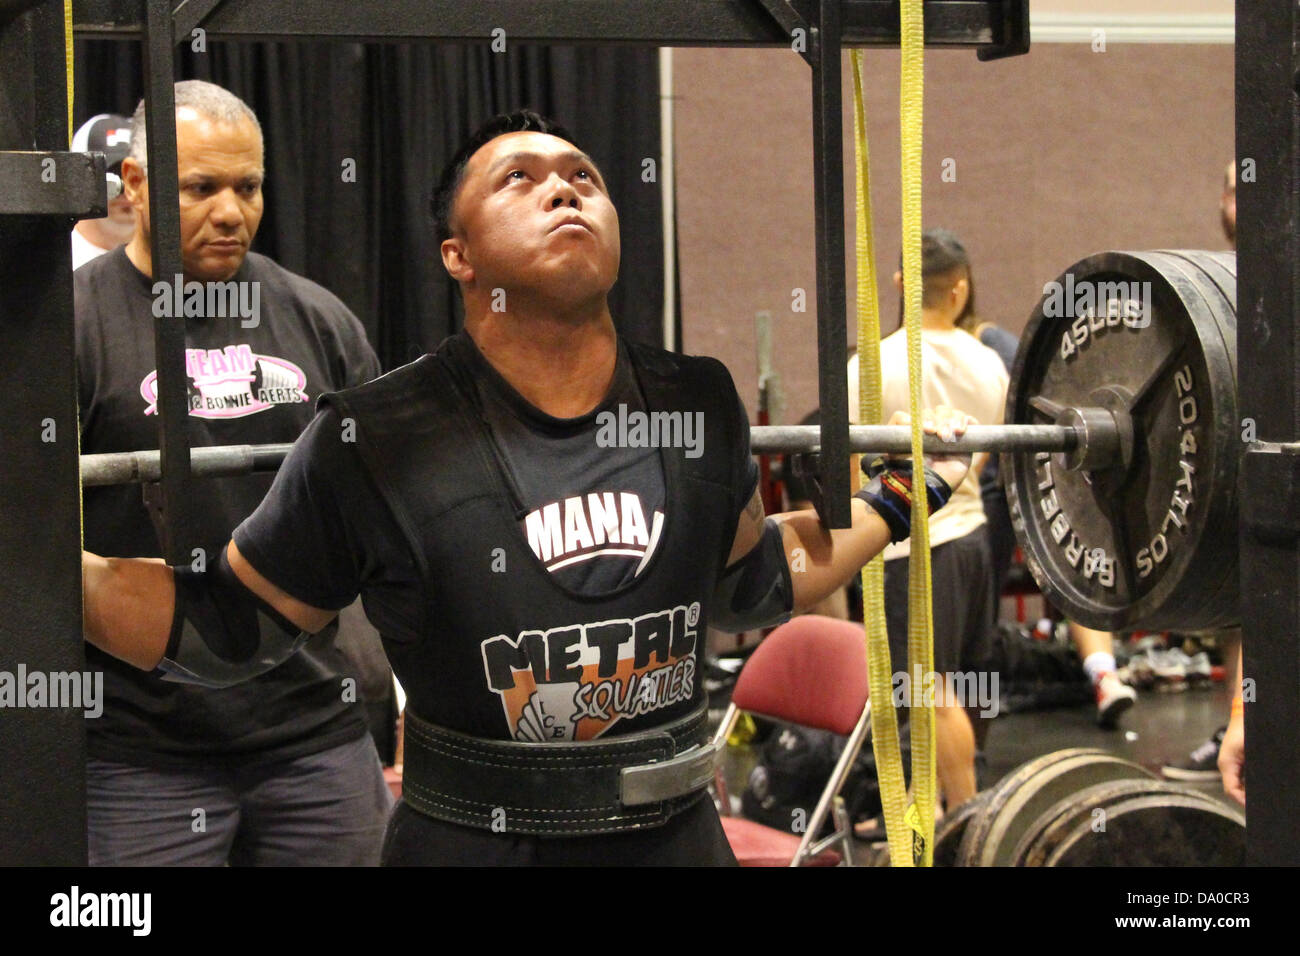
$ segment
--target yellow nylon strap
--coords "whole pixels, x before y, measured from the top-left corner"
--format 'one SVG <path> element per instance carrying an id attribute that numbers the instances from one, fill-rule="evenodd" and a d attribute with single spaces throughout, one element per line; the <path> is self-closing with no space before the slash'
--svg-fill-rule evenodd
<path id="1" fill-rule="evenodd" d="M 923 93 L 923 0 L 901 0 L 901 93 L 902 227 L 904 310 L 908 346 L 909 398 L 913 462 L 922 462 L 921 382 L 922 358 L 920 321 L 922 305 L 921 244 Z M 912 781 L 913 803 L 911 808 L 914 863 L 923 866 L 932 866 L 935 799 L 935 739 L 933 695 L 927 688 L 933 679 L 933 645 L 928 517 L 928 502 L 922 477 L 918 472 L 914 484 L 909 566 L 909 612 L 908 649 L 913 703 L 920 683 L 923 706 L 911 708 Z"/>
<path id="2" fill-rule="evenodd" d="M 73 121 L 74 109 L 74 68 L 73 8 L 72 0 L 64 0 L 65 40 L 65 64 L 67 95 L 67 120 L 69 145 L 74 133 Z"/>
<path id="3" fill-rule="evenodd" d="M 912 866 L 911 841 L 905 838 L 906 787 L 901 758 L 897 714 L 892 705 L 892 669 L 884 614 L 883 559 L 878 555 L 861 570 L 870 698 L 878 704 L 872 708 L 872 742 L 892 866 Z M 854 90 L 854 109 L 856 205 L 856 235 L 859 423 L 880 425 L 882 417 L 878 284 L 875 268 L 874 228 L 870 192 L 870 163 L 864 111 L 861 72 L 862 52 L 856 49 L 851 53 Z M 856 455 L 853 457 L 854 476 L 858 475 Z"/>

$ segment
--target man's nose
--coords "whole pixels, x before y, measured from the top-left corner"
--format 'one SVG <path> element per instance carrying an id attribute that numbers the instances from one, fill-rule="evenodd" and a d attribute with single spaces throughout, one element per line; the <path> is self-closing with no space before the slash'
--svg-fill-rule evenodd
<path id="1" fill-rule="evenodd" d="M 572 184 L 557 175 L 551 176 L 555 183 L 555 189 L 550 201 L 550 208 L 552 209 L 567 205 L 577 209 L 581 208 L 581 200 L 579 194 Z"/>
<path id="2" fill-rule="evenodd" d="M 214 198 L 210 217 L 219 224 L 237 225 L 244 219 L 243 209 L 233 188 L 222 189 Z"/>

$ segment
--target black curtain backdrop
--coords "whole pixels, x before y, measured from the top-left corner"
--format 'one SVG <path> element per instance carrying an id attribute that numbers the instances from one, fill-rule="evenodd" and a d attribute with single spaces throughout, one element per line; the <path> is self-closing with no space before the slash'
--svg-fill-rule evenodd
<path id="1" fill-rule="evenodd" d="M 260 118 L 266 143 L 265 214 L 253 248 L 333 291 L 361 318 L 386 371 L 433 349 L 463 322 L 458 291 L 441 266 L 427 203 L 443 165 L 473 128 L 495 113 L 528 106 L 563 123 L 602 168 L 620 217 L 622 248 L 620 276 L 609 299 L 619 332 L 634 340 L 662 346 L 663 270 L 660 176 L 645 182 L 643 161 L 661 156 L 657 50 L 637 47 L 513 47 L 500 54 L 483 45 L 304 42 L 211 43 L 205 53 L 179 48 L 177 79 L 207 79 L 244 98 Z M 82 40 L 76 42 L 75 125 L 100 112 L 131 113 L 143 94 L 140 45 L 126 41 Z M 344 160 L 355 160 L 355 182 L 344 182 Z"/>

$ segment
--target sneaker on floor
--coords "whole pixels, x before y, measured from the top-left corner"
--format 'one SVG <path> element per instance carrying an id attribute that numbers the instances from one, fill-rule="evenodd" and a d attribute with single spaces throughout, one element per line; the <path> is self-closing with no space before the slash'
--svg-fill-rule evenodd
<path id="1" fill-rule="evenodd" d="M 1226 731 L 1226 727 L 1221 727 L 1207 740 L 1190 753 L 1186 758 L 1176 763 L 1167 764 L 1161 768 L 1162 775 L 1168 779 L 1187 781 L 1217 781 L 1220 777 L 1217 762 L 1220 746 Z"/>
<path id="2" fill-rule="evenodd" d="M 1156 689 L 1160 691 L 1182 691 L 1187 689 L 1187 676 L 1186 663 L 1189 659 L 1179 651 L 1175 649 L 1167 651 L 1148 650 L 1147 655 L 1154 672 Z"/>
<path id="3" fill-rule="evenodd" d="M 1213 670 L 1207 652 L 1201 651 L 1189 658 L 1186 668 L 1187 681 L 1192 688 L 1207 689 L 1212 683 Z"/>
<path id="4" fill-rule="evenodd" d="M 1096 686 L 1097 712 L 1097 722 L 1103 729 L 1113 729 L 1116 725 L 1119 717 L 1136 702 L 1137 692 L 1119 680 L 1115 673 L 1105 672 L 1100 677 Z"/>

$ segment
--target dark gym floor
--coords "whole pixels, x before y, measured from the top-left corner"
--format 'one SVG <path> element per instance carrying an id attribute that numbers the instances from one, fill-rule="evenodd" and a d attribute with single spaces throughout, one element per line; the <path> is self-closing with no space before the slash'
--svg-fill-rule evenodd
<path id="1" fill-rule="evenodd" d="M 1227 688 L 1221 682 L 1208 689 L 1177 692 L 1141 691 L 1135 705 L 1121 718 L 1119 728 L 1109 731 L 1098 728 L 1093 705 L 1002 715 L 994 720 L 984 747 L 990 778 L 982 782 L 988 787 L 1016 767 L 1042 754 L 1073 747 L 1098 747 L 1140 764 L 1157 773 L 1164 762 L 1183 758 L 1227 721 L 1230 700 Z M 732 796 L 738 798 L 756 758 L 756 747 L 728 747 L 724 762 L 725 781 Z M 1218 782 L 1192 785 L 1227 802 Z M 866 850 L 867 844 L 858 842 L 859 849 Z"/>
<path id="2" fill-rule="evenodd" d="M 1120 720 L 1119 729 L 1107 731 L 1096 726 L 1094 706 L 1004 715 L 994 720 L 985 748 L 990 775 L 996 779 L 1030 759 L 1049 752 L 1072 747 L 1098 747 L 1157 771 L 1165 761 L 1184 757 L 1227 721 L 1230 699 L 1226 687 L 1220 683 L 1207 690 L 1188 690 L 1180 692 L 1140 692 L 1136 703 Z"/>

